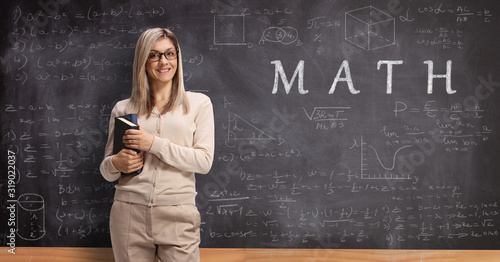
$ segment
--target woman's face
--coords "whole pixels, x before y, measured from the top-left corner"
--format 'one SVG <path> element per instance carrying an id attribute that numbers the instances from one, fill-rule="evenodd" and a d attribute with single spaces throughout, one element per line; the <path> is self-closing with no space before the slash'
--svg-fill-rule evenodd
<path id="1" fill-rule="evenodd" d="M 170 60 L 166 57 L 177 57 L 177 52 L 175 47 L 172 42 L 169 38 L 164 38 L 155 43 L 150 52 L 148 60 L 146 63 L 146 70 L 148 74 L 149 80 L 152 85 L 160 85 L 171 84 L 177 70 L 177 58 L 175 58 Z M 159 55 L 159 61 L 150 61 L 153 60 L 157 60 Z"/>

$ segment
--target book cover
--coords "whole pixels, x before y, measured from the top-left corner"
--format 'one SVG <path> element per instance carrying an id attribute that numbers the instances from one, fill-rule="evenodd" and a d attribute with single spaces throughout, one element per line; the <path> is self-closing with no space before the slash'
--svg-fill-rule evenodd
<path id="1" fill-rule="evenodd" d="M 114 135 L 113 154 L 116 154 L 126 147 L 123 142 L 123 136 L 125 135 L 125 131 L 129 129 L 139 129 L 139 126 L 137 122 L 137 114 L 127 114 L 129 115 L 120 116 L 115 118 Z M 123 174 L 130 175 L 141 174 L 142 169 L 138 170 L 138 171 L 130 173 L 121 173 Z M 139 153 L 139 150 L 133 149 L 135 151 Z"/>

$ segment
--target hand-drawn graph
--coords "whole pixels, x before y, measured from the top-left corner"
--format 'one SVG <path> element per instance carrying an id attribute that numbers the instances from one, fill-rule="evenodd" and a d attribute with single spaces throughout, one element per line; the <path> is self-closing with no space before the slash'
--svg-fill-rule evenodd
<path id="1" fill-rule="evenodd" d="M 400 174 L 397 167 L 398 157 L 402 150 L 414 146 L 412 145 L 406 145 L 401 147 L 396 150 L 392 156 L 387 157 L 383 158 L 376 148 L 370 145 L 364 141 L 363 136 L 361 136 L 360 144 L 361 160 L 360 164 L 361 168 L 360 170 L 360 174 L 361 179 L 412 179 L 410 175 Z"/>
<path id="2" fill-rule="evenodd" d="M 214 45 L 247 45 L 245 38 L 245 15 L 215 15 L 214 18 Z"/>
<path id="3" fill-rule="evenodd" d="M 236 114 L 232 113 L 229 113 L 228 130 L 228 141 L 233 140 L 274 140 L 276 139 L 264 131 L 258 128 L 253 124 L 245 120 Z"/>
<path id="4" fill-rule="evenodd" d="M 367 6 L 365 7 L 349 11 L 345 13 L 345 40 L 346 40 L 366 50 L 373 50 L 388 46 L 395 44 L 395 19 L 391 16 L 372 6 Z"/>

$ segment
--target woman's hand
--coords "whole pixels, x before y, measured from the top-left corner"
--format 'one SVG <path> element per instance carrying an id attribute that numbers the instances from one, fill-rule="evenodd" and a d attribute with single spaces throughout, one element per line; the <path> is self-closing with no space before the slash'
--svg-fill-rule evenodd
<path id="1" fill-rule="evenodd" d="M 127 173 L 131 173 L 136 171 L 142 168 L 144 163 L 143 152 L 137 153 L 136 151 L 129 149 L 122 149 L 119 153 L 112 157 L 111 161 L 114 167 L 118 169 L 120 172 Z"/>
<path id="2" fill-rule="evenodd" d="M 149 151 L 151 147 L 155 137 L 140 127 L 139 131 L 135 129 L 130 129 L 125 132 L 125 136 L 123 138 L 124 145 L 128 147 L 128 148 L 137 149 L 141 151 Z"/>

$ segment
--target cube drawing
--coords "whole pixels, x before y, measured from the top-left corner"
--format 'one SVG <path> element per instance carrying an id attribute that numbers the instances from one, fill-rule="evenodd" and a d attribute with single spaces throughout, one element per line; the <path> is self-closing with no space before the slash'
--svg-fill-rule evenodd
<path id="1" fill-rule="evenodd" d="M 367 6 L 365 7 L 349 11 L 345 13 L 345 39 L 350 42 L 366 50 L 372 50 L 396 44 L 395 43 L 395 19 L 389 15 L 372 6 Z"/>

